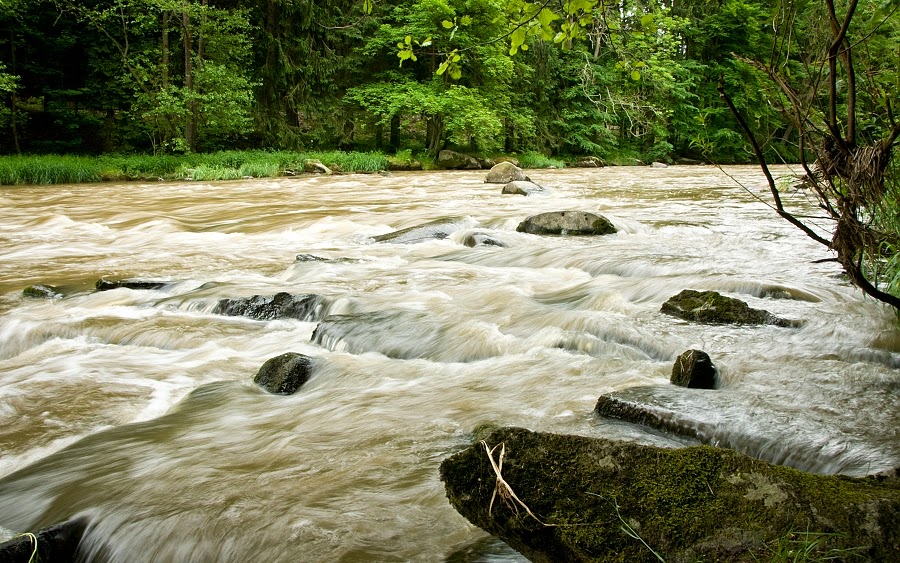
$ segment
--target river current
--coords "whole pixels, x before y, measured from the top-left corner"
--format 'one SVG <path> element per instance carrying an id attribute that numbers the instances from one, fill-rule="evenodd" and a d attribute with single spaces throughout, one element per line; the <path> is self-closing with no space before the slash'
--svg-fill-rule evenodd
<path id="1" fill-rule="evenodd" d="M 767 184 L 756 167 L 687 167 L 528 171 L 547 193 L 528 196 L 500 195 L 501 186 L 483 183 L 485 172 L 429 172 L 198 182 L 3 187 L 0 200 L 0 527 L 24 532 L 82 515 L 91 523 L 82 547 L 88 558 L 101 561 L 516 561 L 520 558 L 465 521 L 448 504 L 438 474 L 439 462 L 468 444 L 480 425 L 507 425 L 672 446 L 697 443 L 687 438 L 598 417 L 592 411 L 599 395 L 640 387 L 667 393 L 683 422 L 707 428 L 707 441 L 809 471 L 862 475 L 900 466 L 900 331 L 893 313 L 850 286 L 828 252 L 766 207 Z M 684 289 L 717 291 L 801 323 L 799 328 L 694 325 L 659 313 L 662 302 Z M 259 320 L 213 314 L 218 299 L 284 292 L 322 295 L 324 314 L 341 319 L 319 343 L 310 340 L 319 321 Z M 520 221 L 539 212 L 571 209 L 600 213 L 612 221 L 619 233 L 600 237 L 548 237 L 515 232 Z M 292 396 L 270 395 L 252 382 L 264 361 L 289 351 L 315 358 L 313 378 Z M 695 393 L 665 391 L 675 357 L 691 347 L 707 351 L 721 370 L 722 389 Z M 413 243 L 374 242 L 374 236 L 448 217 L 459 227 L 448 238 Z M 162 289 L 93 291 L 99 278 L 167 281 Z M 22 289 L 38 282 L 59 286 L 62 298 L 24 298 Z M 818 214 L 802 190 L 784 195 L 810 217 Z M 506 245 L 467 247 L 465 240 L 480 232 Z"/>

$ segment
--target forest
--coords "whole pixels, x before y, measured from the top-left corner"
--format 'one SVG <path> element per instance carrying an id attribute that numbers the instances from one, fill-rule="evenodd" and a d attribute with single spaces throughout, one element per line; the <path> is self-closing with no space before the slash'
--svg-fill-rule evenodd
<path id="1" fill-rule="evenodd" d="M 433 154 L 446 147 L 482 154 L 536 152 L 548 155 L 595 155 L 617 165 L 684 159 L 722 163 L 754 161 L 752 148 L 716 89 L 720 79 L 772 161 L 798 161 L 798 128 L 784 117 L 788 102 L 764 66 L 772 59 L 774 30 L 780 17 L 793 28 L 790 50 L 779 64 L 793 80 L 814 83 L 819 62 L 803 49 L 826 23 L 822 2 L 800 0 L 789 5 L 771 0 L 664 0 L 578 1 L 531 3 L 520 0 L 361 0 L 328 2 L 299 0 L 1 0 L 0 5 L 0 154 L 179 154 L 236 149 L 330 149 Z M 897 70 L 900 18 L 895 17 L 896 2 L 866 1 L 857 7 L 849 37 L 866 45 L 855 53 L 871 97 L 857 102 L 863 134 L 879 135 L 878 114 L 899 91 Z"/>

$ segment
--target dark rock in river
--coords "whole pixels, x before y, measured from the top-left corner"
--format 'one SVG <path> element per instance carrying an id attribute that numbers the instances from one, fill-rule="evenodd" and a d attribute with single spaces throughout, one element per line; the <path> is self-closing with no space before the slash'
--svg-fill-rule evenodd
<path id="1" fill-rule="evenodd" d="M 717 387 L 717 370 L 708 354 L 702 351 L 692 349 L 681 354 L 674 363 L 670 381 L 674 384 L 682 387 L 704 389 L 713 389 Z"/>
<path id="2" fill-rule="evenodd" d="M 569 163 L 569 166 L 581 168 L 597 168 L 605 166 L 605 162 L 601 159 L 595 156 L 584 156 L 579 159 L 575 162 Z"/>
<path id="3" fill-rule="evenodd" d="M 512 162 L 500 162 L 492 167 L 486 176 L 485 183 L 507 184 L 514 181 L 530 181 L 530 178 L 526 175 L 522 169 Z"/>
<path id="4" fill-rule="evenodd" d="M 503 242 L 483 233 L 476 232 L 467 236 L 463 242 L 464 245 L 468 247 L 487 246 L 506 247 L 507 245 Z"/>
<path id="5" fill-rule="evenodd" d="M 295 393 L 309 378 L 311 374 L 312 361 L 310 357 L 297 353 L 290 352 L 269 359 L 263 364 L 255 377 L 254 382 L 273 394 L 289 395 Z"/>
<path id="6" fill-rule="evenodd" d="M 517 231 L 533 234 L 554 235 L 604 235 L 618 232 L 607 218 L 590 213 L 579 211 L 558 211 L 544 213 L 530 217 L 518 225 Z"/>
<path id="7" fill-rule="evenodd" d="M 172 284 L 172 282 L 160 281 L 136 280 L 126 280 L 110 281 L 102 278 L 95 283 L 95 289 L 98 291 L 106 291 L 121 288 L 126 288 L 134 290 L 156 290 L 164 288 Z"/>
<path id="8" fill-rule="evenodd" d="M 43 284 L 30 285 L 23 290 L 23 296 L 31 298 L 40 298 L 49 299 L 62 297 L 63 295 L 57 287 Z"/>
<path id="9" fill-rule="evenodd" d="M 527 196 L 537 193 L 543 192 L 544 188 L 530 181 L 511 181 L 504 186 L 501 193 L 504 194 L 520 195 Z"/>
<path id="10" fill-rule="evenodd" d="M 380 242 L 403 243 L 407 244 L 424 242 L 430 240 L 438 240 L 447 238 L 449 235 L 467 226 L 462 219 L 456 218 L 449 219 L 440 219 L 423 224 L 373 237 L 373 241 Z"/>
<path id="11" fill-rule="evenodd" d="M 34 561 L 38 561 L 58 563 L 73 563 L 78 560 L 77 555 L 78 546 L 86 529 L 87 523 L 84 519 L 74 519 L 46 528 L 36 533 L 34 541 L 31 536 L 24 535 L 16 537 L 0 545 L 0 562 L 7 563 L 28 563 Z M 38 548 L 35 553 L 35 540 Z"/>
<path id="12" fill-rule="evenodd" d="M 456 170 L 465 169 L 482 169 L 481 163 L 473 157 L 465 154 L 449 150 L 441 150 L 438 155 L 437 163 L 437 167 L 441 169 L 452 169 Z"/>
<path id="13" fill-rule="evenodd" d="M 230 316 L 242 316 L 262 320 L 270 320 L 282 318 L 291 318 L 303 321 L 311 321 L 321 317 L 325 306 L 325 300 L 320 296 L 312 294 L 290 294 L 283 291 L 272 296 L 255 295 L 250 297 L 219 300 L 212 313 Z"/>
<path id="14" fill-rule="evenodd" d="M 587 437 L 538 433 L 518 428 L 503 428 L 441 463 L 440 472 L 451 505 L 472 523 L 493 534 L 534 562 L 612 562 L 657 560 L 648 547 L 667 562 L 770 560 L 772 545 L 789 541 L 791 531 L 812 534 L 822 551 L 848 549 L 870 561 L 897 561 L 900 542 L 900 481 L 823 476 L 769 464 L 729 450 L 703 446 L 668 449 Z"/>
<path id="15" fill-rule="evenodd" d="M 779 318 L 766 311 L 751 308 L 743 301 L 725 296 L 713 291 L 700 292 L 692 290 L 685 290 L 671 298 L 662 305 L 661 312 L 686 320 L 705 323 L 716 324 L 761 325 L 770 324 L 783 327 L 799 326 L 799 322 Z"/>

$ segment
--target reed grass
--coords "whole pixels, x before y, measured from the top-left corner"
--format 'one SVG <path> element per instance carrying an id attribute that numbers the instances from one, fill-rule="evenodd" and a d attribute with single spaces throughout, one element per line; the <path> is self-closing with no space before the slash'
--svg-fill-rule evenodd
<path id="1" fill-rule="evenodd" d="M 517 155 L 520 168 L 535 169 L 555 168 L 559 169 L 564 168 L 565 165 L 563 161 L 558 159 L 554 159 L 540 153 L 533 152 L 530 152 Z"/>

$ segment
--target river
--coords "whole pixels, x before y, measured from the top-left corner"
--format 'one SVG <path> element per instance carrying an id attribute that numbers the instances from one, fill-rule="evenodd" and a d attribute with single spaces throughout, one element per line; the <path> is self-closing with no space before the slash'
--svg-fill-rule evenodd
<path id="1" fill-rule="evenodd" d="M 0 526 L 23 532 L 83 514 L 91 522 L 82 548 L 99 561 L 518 561 L 519 556 L 490 541 L 450 507 L 438 477 L 439 462 L 469 443 L 480 425 L 508 425 L 673 446 L 696 442 L 657 431 L 600 418 L 591 413 L 599 395 L 641 386 L 665 388 L 675 356 L 692 347 L 707 351 L 719 367 L 723 384 L 712 407 L 688 394 L 678 406 L 685 418 L 716 428 L 711 441 L 811 471 L 861 475 L 900 466 L 900 333 L 893 313 L 849 285 L 828 251 L 779 218 L 763 203 L 768 189 L 757 167 L 695 167 L 528 171 L 548 192 L 527 197 L 500 194 L 501 186 L 483 183 L 485 172 L 423 172 L 234 181 L 3 187 L 0 196 Z M 684 289 L 716 290 L 804 324 L 798 328 L 695 325 L 659 313 L 662 302 Z M 211 312 L 219 299 L 282 292 L 320 294 L 326 303 L 323 315 L 341 315 L 321 345 L 310 340 L 318 322 L 227 317 Z M 515 232 L 519 222 L 539 212 L 571 209 L 598 212 L 612 220 L 619 233 L 600 237 L 547 237 Z M 316 358 L 314 376 L 292 396 L 270 395 L 251 382 L 263 361 L 291 350 Z M 458 218 L 458 230 L 444 239 L 411 244 L 376 242 L 371 237 L 441 218 Z M 99 278 L 166 280 L 162 289 L 93 291 Z M 21 290 L 37 282 L 59 286 L 63 298 L 26 299 Z M 463 243 L 472 233 L 484 233 L 506 245 L 467 247 Z M 813 216 L 817 210 L 802 191 L 784 196 Z M 295 260 L 299 253 L 326 260 Z"/>

